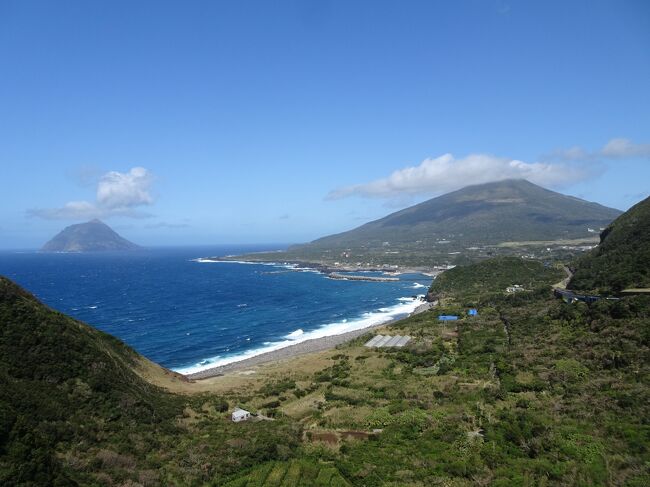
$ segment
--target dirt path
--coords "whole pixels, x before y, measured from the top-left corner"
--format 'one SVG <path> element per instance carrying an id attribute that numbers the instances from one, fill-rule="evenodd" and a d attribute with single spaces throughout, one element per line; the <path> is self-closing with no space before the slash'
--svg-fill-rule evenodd
<path id="1" fill-rule="evenodd" d="M 567 286 L 570 280 L 573 276 L 573 274 L 569 268 L 563 265 L 563 269 L 566 274 L 567 277 L 566 277 L 561 281 L 553 285 L 552 288 L 557 289 L 566 289 Z"/>

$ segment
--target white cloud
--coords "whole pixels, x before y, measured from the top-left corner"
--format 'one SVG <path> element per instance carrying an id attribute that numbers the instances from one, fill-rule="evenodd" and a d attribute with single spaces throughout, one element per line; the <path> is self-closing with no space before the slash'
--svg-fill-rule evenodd
<path id="1" fill-rule="evenodd" d="M 584 167 L 570 166 L 561 164 L 536 162 L 532 163 L 482 154 L 473 154 L 459 160 L 450 154 L 445 154 L 434 159 L 425 159 L 420 165 L 408 167 L 393 172 L 390 176 L 367 183 L 349 186 L 333 190 L 327 195 L 327 199 L 338 199 L 354 195 L 366 197 L 389 198 L 407 195 L 427 194 L 434 195 L 454 190 L 468 185 L 479 184 L 506 179 L 521 178 L 543 186 L 559 187 L 589 178 L 593 174 Z"/>
<path id="2" fill-rule="evenodd" d="M 616 138 L 611 140 L 601 149 L 600 153 L 603 157 L 612 158 L 623 158 L 646 157 L 650 157 L 650 144 L 634 144 L 631 140 L 624 138 Z"/>
<path id="3" fill-rule="evenodd" d="M 122 208 L 130 208 L 153 203 L 153 199 L 149 193 L 150 188 L 152 181 L 151 173 L 146 169 L 141 167 L 135 167 L 126 173 L 121 173 L 116 171 L 112 171 L 102 176 L 98 184 L 97 191 L 97 202 L 98 206 L 109 209 Z"/>
<path id="4" fill-rule="evenodd" d="M 550 154 L 543 157 L 544 160 L 557 161 L 596 161 L 610 159 L 650 158 L 650 144 L 635 144 L 631 140 L 624 138 L 614 138 L 609 141 L 601 149 L 594 151 L 588 151 L 578 146 L 576 146 L 566 149 L 557 150 Z"/>
<path id="5" fill-rule="evenodd" d="M 558 150 L 547 156 L 543 158 L 558 161 L 556 160 L 573 161 L 582 161 L 592 159 L 592 155 L 580 147 L 578 146 L 574 146 L 567 149 L 562 149 Z"/>
<path id="6" fill-rule="evenodd" d="M 153 204 L 153 198 L 150 193 L 153 176 L 148 170 L 142 167 L 135 167 L 125 173 L 111 171 L 103 175 L 98 182 L 96 194 L 96 203 L 85 201 L 70 201 L 60 208 L 42 209 L 31 209 L 27 211 L 28 215 L 46 219 L 79 220 L 97 218 L 106 218 L 114 216 L 122 216 L 134 218 L 146 218 L 152 216 L 138 210 L 138 207 Z"/>

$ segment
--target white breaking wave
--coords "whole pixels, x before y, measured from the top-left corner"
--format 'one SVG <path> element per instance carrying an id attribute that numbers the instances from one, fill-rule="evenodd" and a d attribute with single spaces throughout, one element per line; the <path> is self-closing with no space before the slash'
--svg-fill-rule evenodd
<path id="1" fill-rule="evenodd" d="M 298 329 L 293 332 L 287 335 L 287 338 L 291 339 L 295 339 L 299 337 L 304 334 L 304 331 L 302 329 Z"/>
<path id="2" fill-rule="evenodd" d="M 415 283 L 412 287 L 414 289 L 425 288 L 428 287 L 424 285 L 419 283 Z"/>
<path id="3" fill-rule="evenodd" d="M 262 347 L 246 351 L 235 355 L 211 357 L 191 366 L 175 368 L 174 371 L 183 374 L 191 374 L 215 367 L 237 362 L 262 354 L 273 351 L 306 341 L 363 329 L 385 323 L 406 316 L 415 310 L 422 303 L 419 298 L 403 297 L 398 299 L 399 303 L 393 306 L 376 311 L 363 313 L 357 318 L 349 320 L 345 319 L 337 322 L 326 324 L 314 330 L 306 332 L 300 329 L 296 330 L 288 335 L 283 340 L 275 342 L 264 342 Z"/>
<path id="4" fill-rule="evenodd" d="M 271 266 L 299 272 L 322 274 L 321 270 L 309 267 L 299 267 L 298 264 L 289 263 L 269 262 L 246 261 L 232 260 L 224 260 L 208 258 L 196 258 L 189 261 L 200 263 L 208 263 L 231 264 L 256 265 Z"/>
<path id="5" fill-rule="evenodd" d="M 192 262 L 205 263 L 211 263 L 232 264 L 255 265 L 279 266 L 279 264 L 272 262 L 258 262 L 244 261 L 226 260 L 222 260 L 207 258 L 197 258 L 195 259 L 191 259 Z"/>

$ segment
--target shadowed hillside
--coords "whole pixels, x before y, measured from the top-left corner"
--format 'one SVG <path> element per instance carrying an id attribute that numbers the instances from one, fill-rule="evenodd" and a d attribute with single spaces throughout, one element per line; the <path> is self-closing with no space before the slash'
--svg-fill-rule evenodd
<path id="1" fill-rule="evenodd" d="M 576 272 L 569 284 L 569 288 L 583 290 L 600 290 L 604 292 L 617 292 L 627 288 L 650 288 L 650 198 L 647 198 L 634 206 L 618 218 L 602 232 L 600 245 L 575 263 Z"/>
<path id="2" fill-rule="evenodd" d="M 170 429 L 170 419 L 182 412 L 181 402 L 140 379 L 132 370 L 138 355 L 119 340 L 42 306 L 34 297 L 6 279 L 0 278 L 0 405 L 2 421 L 0 425 L 0 482 L 5 485 L 33 480 L 38 483 L 53 482 L 63 485 L 72 481 L 56 455 L 59 444 L 65 443 L 69 445 L 99 442 L 99 435 L 120 434 L 119 430 L 133 424 Z"/>
<path id="3" fill-rule="evenodd" d="M 297 442 L 298 428 L 281 421 L 257 424 L 233 425 L 227 417 L 228 403 L 214 395 L 179 396 L 168 393 L 142 379 L 135 371 L 145 360 L 119 340 L 42 305 L 33 296 L 5 278 L 0 277 L 0 486 L 29 485 L 203 485 L 210 480 L 222 484 L 223 479 L 243 469 L 267 460 L 284 459 Z M 235 448 L 231 442 L 242 437 L 251 439 L 239 440 Z M 160 368 L 148 362 L 148 369 L 156 368 Z"/>

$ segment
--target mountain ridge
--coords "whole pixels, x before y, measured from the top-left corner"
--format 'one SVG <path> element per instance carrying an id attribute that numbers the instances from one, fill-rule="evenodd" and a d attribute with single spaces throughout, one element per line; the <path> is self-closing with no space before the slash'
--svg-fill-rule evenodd
<path id="1" fill-rule="evenodd" d="M 416 240 L 432 242 L 450 239 L 470 242 L 495 243 L 509 241 L 550 240 L 554 238 L 580 238 L 588 235 L 588 228 L 605 226 L 622 213 L 618 210 L 546 189 L 522 179 L 510 179 L 478 185 L 468 186 L 393 213 L 348 231 L 320 238 L 305 245 L 319 247 L 328 246 L 336 248 L 361 245 L 371 246 L 397 243 Z M 296 246 L 292 249 L 298 249 L 303 246 Z"/>

